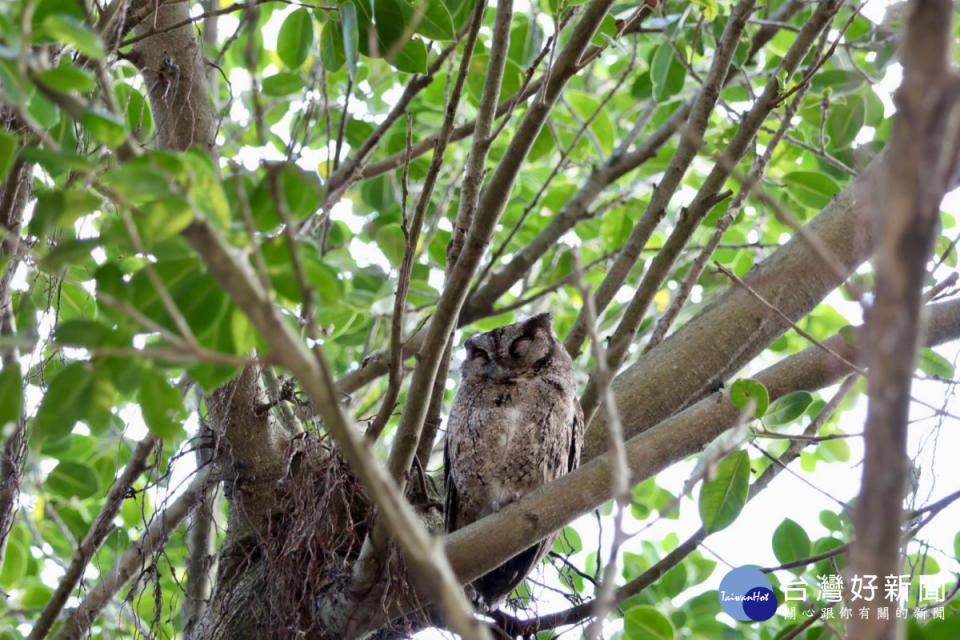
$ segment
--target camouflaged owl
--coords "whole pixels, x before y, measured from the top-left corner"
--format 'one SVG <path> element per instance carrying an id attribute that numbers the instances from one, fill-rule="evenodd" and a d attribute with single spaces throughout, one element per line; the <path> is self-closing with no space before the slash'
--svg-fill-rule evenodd
<path id="1" fill-rule="evenodd" d="M 448 533 L 496 512 L 543 484 L 578 467 L 583 443 L 583 414 L 577 398 L 572 359 L 552 331 L 550 314 L 539 314 L 519 323 L 507 325 L 472 337 L 465 342 L 467 356 L 461 367 L 461 381 L 448 422 L 445 450 L 446 526 Z M 480 578 L 468 588 L 477 606 L 491 610 L 517 586 L 551 549 L 555 534 L 522 552 Z"/>

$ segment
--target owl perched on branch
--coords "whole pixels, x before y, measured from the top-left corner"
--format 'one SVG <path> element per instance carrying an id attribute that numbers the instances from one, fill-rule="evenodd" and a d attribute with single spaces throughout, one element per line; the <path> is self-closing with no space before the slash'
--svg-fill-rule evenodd
<path id="1" fill-rule="evenodd" d="M 445 450 L 446 526 L 448 533 L 502 509 L 539 486 L 578 467 L 583 443 L 583 414 L 576 396 L 573 362 L 553 332 L 551 314 L 539 314 L 523 322 L 508 325 L 471 337 L 465 343 L 467 357 L 461 367 L 461 381 L 448 422 Z M 483 609 L 492 609 L 523 580 L 552 547 L 555 534 L 522 552 L 472 583 L 474 603 Z"/>

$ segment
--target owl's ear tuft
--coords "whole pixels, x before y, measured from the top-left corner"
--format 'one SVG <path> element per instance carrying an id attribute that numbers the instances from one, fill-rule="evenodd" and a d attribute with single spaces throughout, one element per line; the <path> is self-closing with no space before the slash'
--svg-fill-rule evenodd
<path id="1" fill-rule="evenodd" d="M 539 330 L 543 330 L 547 332 L 551 331 L 553 318 L 551 313 L 548 312 L 535 315 L 524 321 L 522 326 L 525 333 L 532 334 Z"/>
<path id="2" fill-rule="evenodd" d="M 466 349 L 468 358 L 471 359 L 479 358 L 488 361 L 490 360 L 489 354 L 480 346 L 479 346 L 473 336 L 465 341 L 464 345 Z"/>

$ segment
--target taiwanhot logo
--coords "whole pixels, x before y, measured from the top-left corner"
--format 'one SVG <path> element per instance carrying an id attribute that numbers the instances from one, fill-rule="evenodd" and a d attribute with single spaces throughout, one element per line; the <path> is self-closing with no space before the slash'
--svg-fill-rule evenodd
<path id="1" fill-rule="evenodd" d="M 729 571 L 721 581 L 718 592 L 718 596 L 721 606 L 725 612 L 735 619 L 741 621 L 764 621 L 770 619 L 776 611 L 778 605 L 771 583 L 765 574 L 757 568 L 748 566 L 742 566 Z"/>

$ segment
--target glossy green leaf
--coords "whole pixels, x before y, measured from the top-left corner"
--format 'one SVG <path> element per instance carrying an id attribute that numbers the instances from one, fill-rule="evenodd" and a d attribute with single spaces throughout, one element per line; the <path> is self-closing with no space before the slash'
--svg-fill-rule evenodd
<path id="1" fill-rule="evenodd" d="M 767 426 L 776 426 L 788 424 L 802 416 L 813 400 L 813 396 L 809 392 L 803 391 L 795 391 L 779 398 L 772 403 L 763 418 L 764 422 Z"/>
<path id="2" fill-rule="evenodd" d="M 74 497 L 82 499 L 95 495 L 99 490 L 99 482 L 96 475 L 92 469 L 86 465 L 71 461 L 63 460 L 52 470 L 45 480 L 44 484 L 46 488 L 56 495 L 65 498 L 70 498 Z"/>
<path id="3" fill-rule="evenodd" d="M 186 227 L 193 219 L 193 210 L 189 202 L 181 196 L 175 195 L 145 203 L 139 207 L 133 218 L 142 242 L 146 248 L 150 248 L 178 233 Z"/>
<path id="4" fill-rule="evenodd" d="M 357 61 L 359 53 L 359 36 L 360 38 L 356 5 L 349 1 L 343 3 L 340 7 L 340 12 L 342 24 L 342 39 L 345 59 L 351 80 L 355 78 L 357 66 Z"/>
<path id="5" fill-rule="evenodd" d="M 851 145 L 864 124 L 866 113 L 864 100 L 854 93 L 844 100 L 832 104 L 826 122 L 826 130 L 830 137 L 830 149 L 836 149 L 844 148 Z"/>
<path id="6" fill-rule="evenodd" d="M 425 73 L 427 70 L 427 49 L 423 41 L 416 37 L 409 40 L 397 53 L 390 61 L 398 70 L 404 71 L 410 73 Z"/>
<path id="7" fill-rule="evenodd" d="M 33 433 L 37 439 L 55 439 L 64 436 L 70 432 L 77 421 L 86 419 L 93 400 L 94 380 L 92 368 L 86 362 L 73 362 L 64 367 L 51 381 L 38 409 L 35 419 Z"/>
<path id="8" fill-rule="evenodd" d="M 430 39 L 443 41 L 455 39 L 456 35 L 451 14 L 447 8 L 441 0 L 413 0 L 413 19 L 422 11 L 422 16 L 417 24 L 415 31 Z"/>
<path id="9" fill-rule="evenodd" d="M 699 509 L 701 520 L 706 531 L 710 533 L 721 530 L 733 522 L 739 514 L 746 502 L 749 486 L 750 462 L 749 455 L 744 451 L 736 451 L 725 458 L 718 464 L 713 478 L 703 483 L 699 498 Z"/>
<path id="10" fill-rule="evenodd" d="M 275 97 L 283 96 L 299 92 L 304 89 L 304 83 L 299 74 L 291 72 L 281 72 L 264 78 L 262 82 L 262 90 L 265 95 Z"/>
<path id="11" fill-rule="evenodd" d="M 926 348 L 921 348 L 918 353 L 917 365 L 926 375 L 944 380 L 949 380 L 953 379 L 955 372 L 953 365 L 947 359 L 930 349 Z"/>
<path id="12" fill-rule="evenodd" d="M 774 555 L 781 564 L 785 564 L 811 556 L 811 541 L 803 527 L 790 518 L 786 518 L 774 531 L 772 542 Z M 803 573 L 806 567 L 802 566 L 793 570 L 798 574 Z"/>
<path id="13" fill-rule="evenodd" d="M 386 56 L 393 49 L 397 49 L 403 44 L 398 41 L 403 35 L 412 13 L 412 8 L 402 0 L 373 0 L 373 10 L 379 48 L 379 55 Z"/>
<path id="14" fill-rule="evenodd" d="M 296 69 L 307 59 L 314 42 L 314 30 L 313 19 L 308 9 L 300 7 L 287 16 L 280 28 L 277 41 L 277 53 L 281 60 L 291 69 Z"/>
<path id="15" fill-rule="evenodd" d="M 789 194 L 800 204 L 819 211 L 827 205 L 841 190 L 835 181 L 824 173 L 804 171 L 795 171 L 785 175 L 783 181 Z"/>
<path id="16" fill-rule="evenodd" d="M 55 41 L 62 42 L 72 46 L 83 55 L 96 59 L 101 59 L 105 52 L 103 44 L 97 34 L 76 18 L 65 14 L 48 15 L 43 21 L 42 25 L 44 33 Z"/>
<path id="17" fill-rule="evenodd" d="M 848 443 L 843 439 L 834 439 L 821 442 L 816 451 L 824 462 L 847 462 L 850 458 L 850 449 Z"/>
<path id="18" fill-rule="evenodd" d="M 639 606 L 628 609 L 624 615 L 624 635 L 629 640 L 673 640 L 676 636 L 676 631 L 670 620 L 655 608 L 650 606 Z"/>
<path id="19" fill-rule="evenodd" d="M 334 72 L 341 68 L 346 61 L 344 47 L 342 27 L 335 21 L 329 21 L 322 28 L 320 39 L 320 57 L 322 65 L 329 71 Z"/>
<path id="20" fill-rule="evenodd" d="M 37 73 L 35 79 L 48 87 L 61 92 L 77 91 L 84 92 L 89 91 L 96 86 L 96 78 L 88 71 L 69 64 L 62 64 L 59 66 Z"/>
<path id="21" fill-rule="evenodd" d="M 826 510 L 822 510 L 819 514 L 819 521 L 828 529 L 832 531 L 839 532 L 843 530 L 843 523 L 839 515 L 834 512 Z"/>
<path id="22" fill-rule="evenodd" d="M 758 418 L 763 417 L 768 410 L 769 400 L 769 395 L 767 389 L 760 383 L 756 381 L 748 379 L 741 379 L 736 381 L 731 385 L 730 392 L 730 398 L 734 405 L 742 411 L 746 411 L 752 402 L 753 406 L 753 417 Z"/>
<path id="23" fill-rule="evenodd" d="M 676 59 L 674 49 L 668 41 L 658 46 L 650 65 L 650 76 L 653 88 L 653 95 L 658 103 L 663 102 L 680 91 L 684 83 L 686 71 L 681 62 Z"/>

